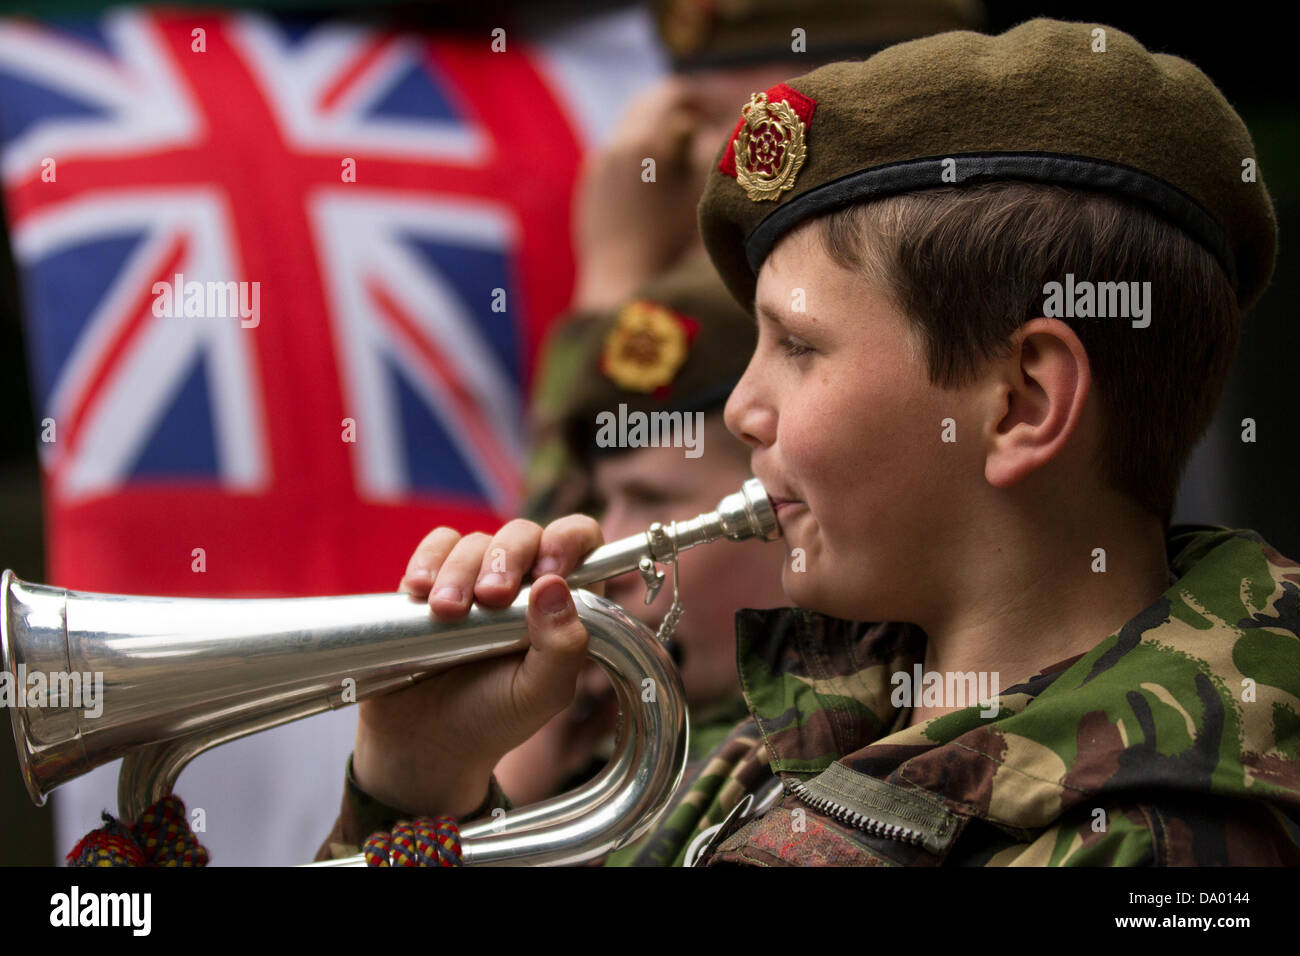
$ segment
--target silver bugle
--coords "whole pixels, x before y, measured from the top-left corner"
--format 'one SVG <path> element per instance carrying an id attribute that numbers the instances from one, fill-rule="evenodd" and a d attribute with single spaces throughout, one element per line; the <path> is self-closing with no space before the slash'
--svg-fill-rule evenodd
<path id="1" fill-rule="evenodd" d="M 38 706 L 10 707 L 23 781 L 37 806 L 57 786 L 111 760 L 125 757 L 118 784 L 119 815 L 128 822 L 171 791 L 183 767 L 207 748 L 390 691 L 455 665 L 526 649 L 527 586 L 507 609 L 472 608 L 457 622 L 434 621 L 426 604 L 399 593 L 281 599 L 168 598 L 95 594 L 26 583 L 6 570 L 0 585 L 3 668 L 16 687 L 21 675 L 45 674 L 50 697 Z M 588 862 L 642 836 L 662 813 L 684 770 L 688 727 L 680 676 L 654 635 L 620 606 L 581 587 L 637 569 L 653 591 L 664 579 L 655 563 L 673 563 L 681 551 L 719 538 L 775 540 L 781 533 L 761 482 L 752 478 L 710 512 L 598 547 L 568 578 L 579 616 L 590 635 L 589 655 L 610 674 L 621 715 L 613 755 L 602 773 L 575 791 L 461 828 L 465 863 L 558 865 Z M 60 697 L 55 689 L 73 690 L 72 675 L 102 676 L 102 695 L 97 703 Z"/>

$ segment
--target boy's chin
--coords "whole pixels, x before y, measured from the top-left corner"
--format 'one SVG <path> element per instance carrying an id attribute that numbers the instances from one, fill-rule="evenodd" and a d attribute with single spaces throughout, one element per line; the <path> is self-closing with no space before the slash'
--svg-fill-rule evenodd
<path id="1" fill-rule="evenodd" d="M 866 607 L 861 600 L 861 590 L 850 587 L 839 587 L 836 583 L 815 579 L 810 572 L 796 572 L 787 565 L 783 573 L 782 584 L 784 592 L 793 606 L 832 617 L 855 621 L 872 621 L 885 620 L 880 615 L 881 608 Z"/>
<path id="2" fill-rule="evenodd" d="M 783 571 L 782 584 L 786 596 L 793 605 L 800 608 L 823 613 L 833 614 L 829 607 L 836 603 L 830 595 L 826 593 L 825 588 L 816 586 L 808 571 L 793 570 L 788 563 Z"/>

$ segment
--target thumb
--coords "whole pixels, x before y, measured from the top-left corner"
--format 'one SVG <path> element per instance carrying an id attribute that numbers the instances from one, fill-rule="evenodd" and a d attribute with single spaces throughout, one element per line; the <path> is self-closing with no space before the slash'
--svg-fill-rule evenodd
<path id="1" fill-rule="evenodd" d="M 546 574 L 533 583 L 530 592 L 527 619 L 530 647 L 520 668 L 516 688 L 520 709 L 548 720 L 573 701 L 578 676 L 587 658 L 588 635 L 578 616 L 568 585 L 559 575 Z"/>

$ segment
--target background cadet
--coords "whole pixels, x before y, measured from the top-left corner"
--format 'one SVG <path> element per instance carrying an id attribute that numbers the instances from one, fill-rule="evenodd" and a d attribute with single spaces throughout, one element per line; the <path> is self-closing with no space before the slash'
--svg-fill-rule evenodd
<path id="1" fill-rule="evenodd" d="M 712 509 L 750 477 L 748 447 L 728 432 L 721 416 L 726 399 L 747 364 L 755 339 L 754 320 L 733 301 L 706 256 L 697 255 L 665 274 L 592 330 L 574 388 L 558 425 L 575 463 L 592 477 L 591 510 L 608 542 L 644 531 L 654 521 L 690 518 Z M 737 682 L 733 616 L 740 607 L 777 607 L 786 602 L 780 585 L 782 550 L 770 544 L 751 541 L 688 551 L 681 558 L 680 593 L 683 610 L 669 646 L 681 672 L 691 723 L 688 765 L 683 785 L 689 785 L 701 761 L 748 713 Z M 576 703 L 496 766 L 497 779 L 515 804 L 530 803 L 577 785 L 597 772 L 609 755 L 617 712 L 613 688 L 596 665 L 585 668 Z M 596 415 L 626 406 L 628 414 L 666 412 L 696 416 L 704 425 L 699 457 L 687 457 L 685 447 L 601 448 L 597 440 Z M 650 605 L 644 604 L 645 584 L 636 572 L 606 582 L 606 595 L 655 630 L 673 603 L 671 576 Z"/>

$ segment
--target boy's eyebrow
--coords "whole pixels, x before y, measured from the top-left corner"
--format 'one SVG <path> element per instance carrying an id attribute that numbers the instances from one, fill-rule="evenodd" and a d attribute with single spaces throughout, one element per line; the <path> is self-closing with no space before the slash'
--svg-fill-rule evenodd
<path id="1" fill-rule="evenodd" d="M 774 308 L 763 303 L 756 303 L 755 310 L 756 321 L 761 316 L 780 328 L 784 332 L 793 331 L 808 321 L 813 326 L 817 325 L 817 319 L 810 313 L 800 312 L 798 318 L 791 319 L 792 325 L 787 325 L 781 313 Z"/>
<path id="2" fill-rule="evenodd" d="M 761 316 L 779 326 L 784 327 L 779 314 L 765 303 L 760 302 L 756 302 L 755 309 L 755 313 L 756 319 Z"/>

